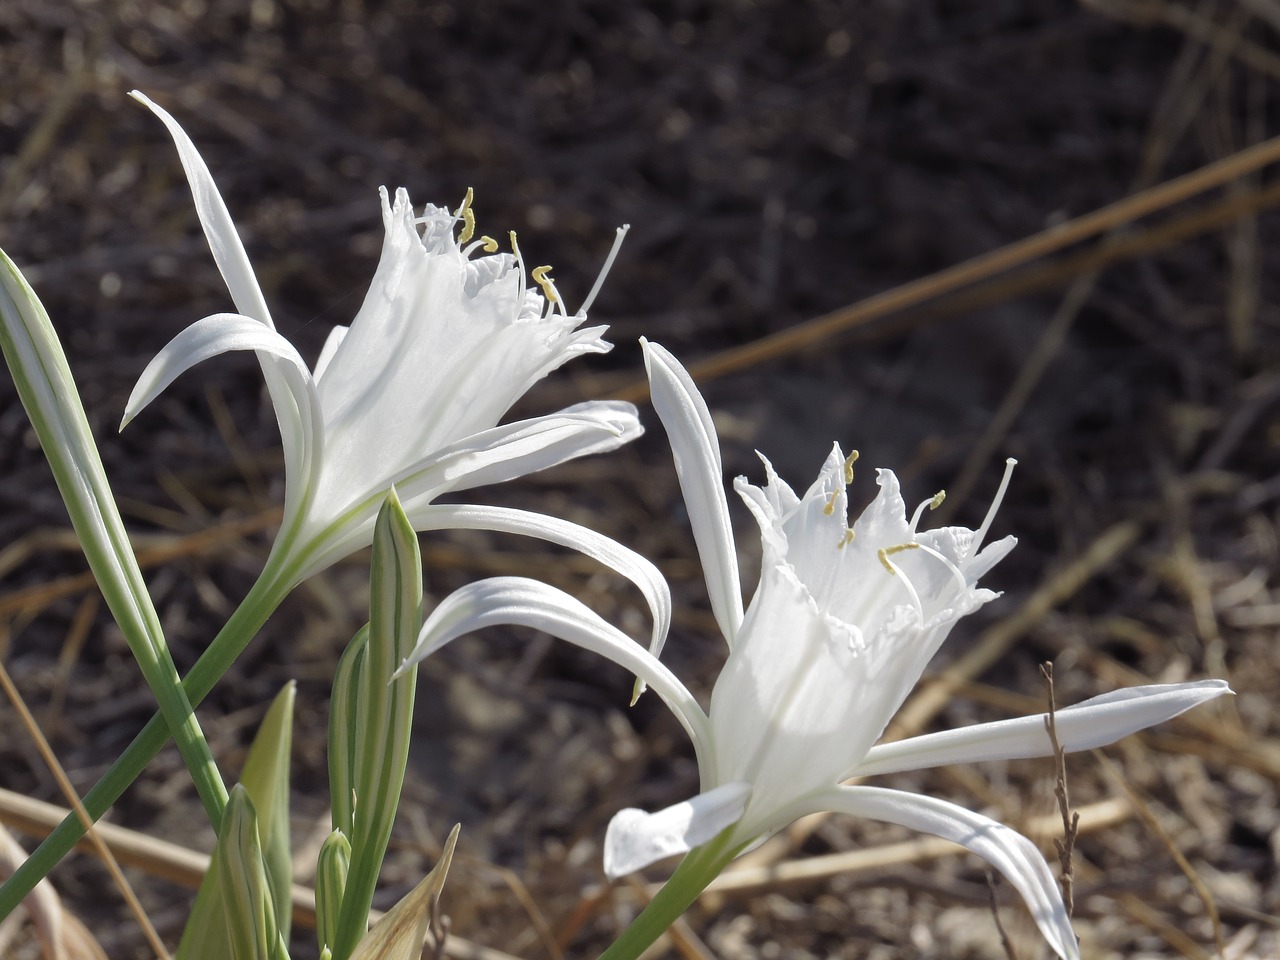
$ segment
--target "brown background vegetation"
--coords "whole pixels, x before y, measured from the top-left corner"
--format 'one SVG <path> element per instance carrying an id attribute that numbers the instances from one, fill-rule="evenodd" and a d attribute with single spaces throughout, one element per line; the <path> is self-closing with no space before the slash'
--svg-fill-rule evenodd
<path id="1" fill-rule="evenodd" d="M 567 369 L 534 391 L 520 412 L 540 412 L 635 383 L 643 334 L 694 363 L 1009 243 L 1231 154 L 1276 132 L 1275 9 L 1267 3 L 902 3 L 889 0 L 442 3 L 285 0 L 93 3 L 7 0 L 0 9 L 0 244 L 27 272 L 63 335 L 122 507 L 141 548 L 178 547 L 180 557 L 148 571 L 176 660 L 189 665 L 252 582 L 269 546 L 269 508 L 279 500 L 278 436 L 251 357 L 226 357 L 186 375 L 121 436 L 115 430 L 129 389 L 150 356 L 189 321 L 229 307 L 164 128 L 124 94 L 137 86 L 174 112 L 197 142 L 237 218 L 279 327 L 312 359 L 331 325 L 352 318 L 381 243 L 375 187 L 405 185 L 415 200 L 454 205 L 471 185 L 483 231 L 517 230 L 529 259 L 550 264 L 571 303 L 585 294 L 620 222 L 633 230 L 591 318 L 610 324 L 615 351 Z M 990 580 L 1007 596 L 956 631 L 923 689 L 954 691 L 907 718 L 937 728 L 1036 709 L 1043 701 L 1037 663 L 1056 660 L 1060 703 L 1133 682 L 1227 677 L 1240 696 L 1154 733 L 1070 762 L 1074 800 L 1084 806 L 1137 790 L 1140 811 L 1079 843 L 1077 916 L 1088 957 L 1206 957 L 1215 954 L 1214 902 L 1229 957 L 1276 956 L 1277 875 L 1277 509 L 1280 504 L 1275 217 L 1254 214 L 1114 261 L 1091 283 L 1072 262 L 1029 292 L 1005 277 L 966 299 L 954 294 L 706 382 L 730 473 L 758 479 L 757 447 L 797 486 L 808 484 L 834 438 L 901 474 L 911 501 L 950 487 L 955 520 L 978 521 L 1007 455 L 1022 461 L 997 529 L 1022 543 Z M 630 887 L 597 902 L 600 838 L 619 805 L 662 806 L 694 791 L 697 775 L 681 732 L 654 702 L 629 710 L 622 672 L 537 637 L 493 635 L 460 642 L 423 667 L 415 758 L 382 906 L 422 875 L 454 820 L 465 829 L 444 905 L 460 935 L 523 956 L 590 956 L 635 909 Z M 151 697 L 91 591 L 32 601 L 30 590 L 83 572 L 62 508 L 8 378 L 0 378 L 0 632 L 5 660 L 82 790 L 151 714 Z M 692 912 L 680 955 L 739 957 L 1002 957 L 981 865 L 964 856 L 912 863 L 900 852 L 882 866 L 715 900 Z M 358 556 L 298 591 L 200 712 L 216 754 L 232 774 L 271 694 L 299 679 L 295 835 L 300 846 L 326 824 L 323 743 L 328 677 L 365 610 L 367 562 Z M 625 451 L 483 493 L 493 501 L 549 509 L 617 536 L 664 565 L 680 609 L 665 659 L 694 689 L 708 692 L 721 656 L 661 433 L 648 409 L 649 436 Z M 551 567 L 539 545 L 459 535 L 424 542 L 432 593 L 499 571 L 549 574 L 638 637 L 646 628 L 638 596 L 590 566 Z M 1015 823 L 1054 811 L 1048 762 L 902 775 L 893 784 L 954 798 Z M 126 797 L 113 821 L 198 847 L 210 841 L 176 752 L 168 751 Z M 96 864 L 80 856 L 54 874 L 59 889 L 116 958 L 147 955 Z M 887 827 L 835 818 L 765 848 L 783 863 L 902 840 Z M 55 801 L 58 794 L 7 707 L 0 707 L 0 786 Z M 190 894 L 138 877 L 160 931 L 176 939 Z M 1143 221 L 1154 230 L 1233 196 L 1248 206 L 1264 175 Z M 1045 952 L 1007 888 L 998 897 L 1020 957 Z M 218 527 L 234 531 L 198 551 L 188 537 Z M 1006 617 L 1018 617 L 1004 647 L 988 640 Z M 1052 610 L 1024 606 L 1055 584 Z M 872 495 L 865 470 L 853 499 Z M 1032 389 L 1008 399 L 1021 373 Z"/>

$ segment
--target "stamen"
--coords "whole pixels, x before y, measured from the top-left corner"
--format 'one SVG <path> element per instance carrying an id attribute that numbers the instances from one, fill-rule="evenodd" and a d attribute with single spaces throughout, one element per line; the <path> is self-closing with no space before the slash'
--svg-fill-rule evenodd
<path id="1" fill-rule="evenodd" d="M 579 309 L 579 313 L 586 314 L 597 296 L 615 260 L 624 239 L 630 228 L 628 223 L 617 229 L 614 243 L 589 293 Z"/>
<path id="2" fill-rule="evenodd" d="M 919 504 L 914 513 L 910 525 L 910 529 L 914 532 L 917 530 L 918 524 L 926 508 L 932 511 L 938 509 L 944 501 L 946 495 L 944 490 L 934 495 L 934 497 Z"/>
<path id="3" fill-rule="evenodd" d="M 856 538 L 853 528 L 847 528 L 843 536 L 837 546 L 837 549 L 842 549 Z"/>
<path id="4" fill-rule="evenodd" d="M 531 271 L 530 276 L 533 281 L 539 285 L 548 301 L 554 303 L 559 300 L 554 287 L 553 282 L 549 276 L 552 267 L 549 265 L 543 265 L 535 268 Z"/>
<path id="5" fill-rule="evenodd" d="M 1004 474 L 995 497 L 979 529 L 975 535 L 964 558 L 965 562 L 977 553 L 990 527 L 1006 493 L 1017 460 L 1008 457 Z"/>
<path id="6" fill-rule="evenodd" d="M 847 486 L 854 481 L 854 473 L 853 466 L 859 458 L 859 451 L 855 449 L 851 451 L 844 462 L 844 481 Z"/>
<path id="7" fill-rule="evenodd" d="M 518 246 L 516 232 L 512 229 L 509 233 L 509 238 L 513 254 L 519 270 L 520 282 L 519 286 L 522 291 L 526 288 L 526 274 L 523 259 Z"/>
<path id="8" fill-rule="evenodd" d="M 488 236 L 481 236 L 463 248 L 462 252 L 464 256 L 469 258 L 474 251 L 479 248 L 490 254 L 498 252 L 499 246 L 497 241 Z"/>
<path id="9" fill-rule="evenodd" d="M 837 490 L 831 493 L 823 509 L 824 516 L 830 516 L 834 513 L 835 503 L 840 491 Z"/>
<path id="10" fill-rule="evenodd" d="M 960 569 L 949 559 L 939 551 L 925 544 L 917 543 L 914 545 L 943 564 L 961 591 L 968 591 L 969 586 Z"/>
<path id="11" fill-rule="evenodd" d="M 459 235 L 458 240 L 460 244 L 467 244 L 474 235 L 476 222 L 474 212 L 471 208 L 473 197 L 473 189 L 468 187 L 463 201 L 455 216 L 462 218 L 463 228 Z"/>
<path id="12" fill-rule="evenodd" d="M 897 567 L 889 562 L 888 557 L 892 555 L 913 549 L 919 549 L 921 545 L 915 542 L 911 542 L 880 549 L 877 553 L 882 563 L 890 573 L 899 573 Z"/>
<path id="13" fill-rule="evenodd" d="M 916 610 L 921 623 L 924 624 L 924 613 L 922 604 L 918 594 L 910 580 L 889 558 L 891 554 L 918 547 L 917 543 L 908 543 L 879 550 L 878 554 L 881 562 L 891 574 L 897 575 L 906 590 Z"/>

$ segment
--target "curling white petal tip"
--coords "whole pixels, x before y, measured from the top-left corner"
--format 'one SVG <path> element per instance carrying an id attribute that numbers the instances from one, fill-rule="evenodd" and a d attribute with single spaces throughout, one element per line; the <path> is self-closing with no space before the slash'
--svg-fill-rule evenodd
<path id="1" fill-rule="evenodd" d="M 631 808 L 619 811 L 612 819 L 607 829 L 604 850 L 604 870 L 609 879 L 616 879 L 667 857 L 684 853 L 710 840 L 741 818 L 751 794 L 751 785 L 734 781 L 654 813 Z"/>

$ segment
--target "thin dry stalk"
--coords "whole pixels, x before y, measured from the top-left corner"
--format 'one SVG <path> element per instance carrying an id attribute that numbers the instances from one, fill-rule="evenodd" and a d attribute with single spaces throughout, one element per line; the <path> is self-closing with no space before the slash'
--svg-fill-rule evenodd
<path id="1" fill-rule="evenodd" d="M 920 279 L 878 294 L 852 305 L 688 365 L 692 378 L 703 383 L 812 346 L 853 328 L 979 282 L 1128 223 L 1251 173 L 1280 159 L 1280 136 L 1079 217 Z M 647 395 L 647 383 L 639 382 L 612 394 L 612 399 L 643 400 Z"/>
<path id="2" fill-rule="evenodd" d="M 992 871 L 986 870 L 985 875 L 988 890 L 990 911 L 998 933 L 1002 947 L 1009 960 L 1020 960 L 999 915 L 999 909 L 996 891 L 996 882 Z"/>
<path id="3" fill-rule="evenodd" d="M 137 550 L 137 557 L 140 568 L 147 569 L 180 558 L 208 554 L 216 547 L 243 539 L 247 535 L 266 529 L 279 522 L 282 512 L 282 508 L 274 507 L 251 517 L 213 527 L 204 531 L 172 539 L 162 544 Z M 34 614 L 56 600 L 94 588 L 97 583 L 92 573 L 87 572 L 12 592 L 0 598 L 0 617 Z"/>
<path id="4" fill-rule="evenodd" d="M 1225 956 L 1225 943 L 1219 910 L 1212 892 L 1200 877 L 1151 809 L 1145 799 L 1129 782 L 1117 765 L 1100 751 L 1094 751 L 1111 777 L 1125 792 L 1139 818 L 1157 836 L 1195 891 L 1204 906 L 1212 926 L 1216 948 L 1219 956 Z"/>
<path id="5" fill-rule="evenodd" d="M 4 665 L 0 661 L 0 684 L 61 790 L 75 811 L 95 849 L 136 920 L 156 957 L 162 960 L 170 960 L 170 956 L 112 854 L 95 829 L 94 822 L 83 806 L 78 795 Z"/>
<path id="6" fill-rule="evenodd" d="M 1060 864 L 1060 884 L 1068 916 L 1074 914 L 1074 876 L 1072 859 L 1080 821 L 1079 813 L 1071 811 L 1067 781 L 1065 753 L 1058 739 L 1056 725 L 1056 705 L 1052 662 L 1041 663 L 1040 670 L 1045 682 L 1048 707 L 1044 723 L 1052 746 L 1056 769 L 1055 794 L 1062 820 L 1063 838 L 1053 840 Z"/>
<path id="7" fill-rule="evenodd" d="M 100 823 L 94 825 L 93 834 L 107 847 L 118 862 L 192 889 L 197 889 L 209 865 L 209 856 L 117 825 Z M 41 836 L 49 834 L 69 814 L 67 809 L 0 788 L 0 821 L 16 830 Z M 512 955 L 451 935 L 445 951 L 453 960 L 519 960 Z M 313 929 L 316 923 L 314 893 L 310 888 L 295 883 L 291 892 L 292 914 L 295 924 Z M 99 853 L 86 838 L 78 846 L 87 852 Z M 375 910 L 370 912 L 370 925 L 375 924 L 383 914 Z"/>
<path id="8" fill-rule="evenodd" d="M 439 904 L 439 896 L 432 898 L 430 905 L 430 916 L 429 929 L 434 945 L 431 949 L 432 960 L 443 960 L 447 955 L 447 949 L 451 926 L 450 918 L 441 911 Z"/>

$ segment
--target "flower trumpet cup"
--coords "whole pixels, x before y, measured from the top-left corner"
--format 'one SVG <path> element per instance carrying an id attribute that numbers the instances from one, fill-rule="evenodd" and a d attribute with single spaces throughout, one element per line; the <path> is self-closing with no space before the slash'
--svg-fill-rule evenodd
<path id="1" fill-rule="evenodd" d="M 521 476 L 580 456 L 614 449 L 642 433 L 633 405 L 588 401 L 550 415 L 499 425 L 499 420 L 536 381 L 577 355 L 609 351 L 602 326 L 583 327 L 587 310 L 617 250 L 617 244 L 584 307 L 570 315 L 545 266 L 527 272 L 512 235 L 512 253 L 501 253 L 489 237 L 473 239 L 475 219 L 468 198 L 456 213 L 430 205 L 417 216 L 404 190 L 380 192 L 385 235 L 379 266 L 353 323 L 333 329 L 313 370 L 277 330 L 232 221 L 203 159 L 175 119 L 140 93 L 132 94 L 166 124 L 179 152 L 203 229 L 238 312 L 206 316 L 178 334 L 147 366 L 127 403 L 125 425 L 183 372 L 200 361 L 229 351 L 252 350 L 259 357 L 281 432 L 286 464 L 284 516 L 267 568 L 288 587 L 371 542 L 373 523 L 386 492 L 394 484 L 415 530 L 468 527 L 528 534 L 573 547 L 614 567 L 640 585 L 655 614 L 654 643 L 665 631 L 666 585 L 649 562 L 598 535 L 556 518 L 511 509 L 432 503 L 441 494 Z"/>
<path id="2" fill-rule="evenodd" d="M 635 956 L 734 856 L 803 815 L 821 811 L 848 812 L 925 831 L 961 844 L 993 864 L 1022 895 L 1048 944 L 1064 959 L 1080 955 L 1061 896 L 1045 859 L 1029 840 L 1001 823 L 941 799 L 881 787 L 841 785 L 850 778 L 971 761 L 1045 756 L 1054 751 L 1041 714 L 876 745 L 876 741 L 956 622 L 997 596 L 977 582 L 1014 548 L 1012 536 L 983 546 L 1010 474 L 978 531 L 953 526 L 921 532 L 919 522 L 930 500 L 908 517 L 894 473 L 878 471 L 879 495 L 850 527 L 845 486 L 852 481 L 853 459 L 834 447 L 813 484 L 799 496 L 764 461 L 766 484 L 758 488 L 739 478 L 734 485 L 759 525 L 764 550 L 760 582 L 744 611 L 716 434 L 707 406 L 684 368 L 662 346 L 643 344 L 654 406 L 667 431 L 717 621 L 730 649 L 706 711 L 657 658 L 573 598 L 546 585 L 516 578 L 485 581 L 455 591 L 429 617 L 411 659 L 415 661 L 463 633 L 494 622 L 528 624 L 603 654 L 636 674 L 670 706 L 692 738 L 702 781 L 699 795 L 656 813 L 622 809 L 609 825 L 605 841 L 604 869 L 613 878 L 675 853 L 690 855 L 636 925 L 605 956 Z M 1223 681 L 1210 681 L 1123 689 L 1056 711 L 1056 737 L 1067 752 L 1099 747 L 1231 691 Z"/>

